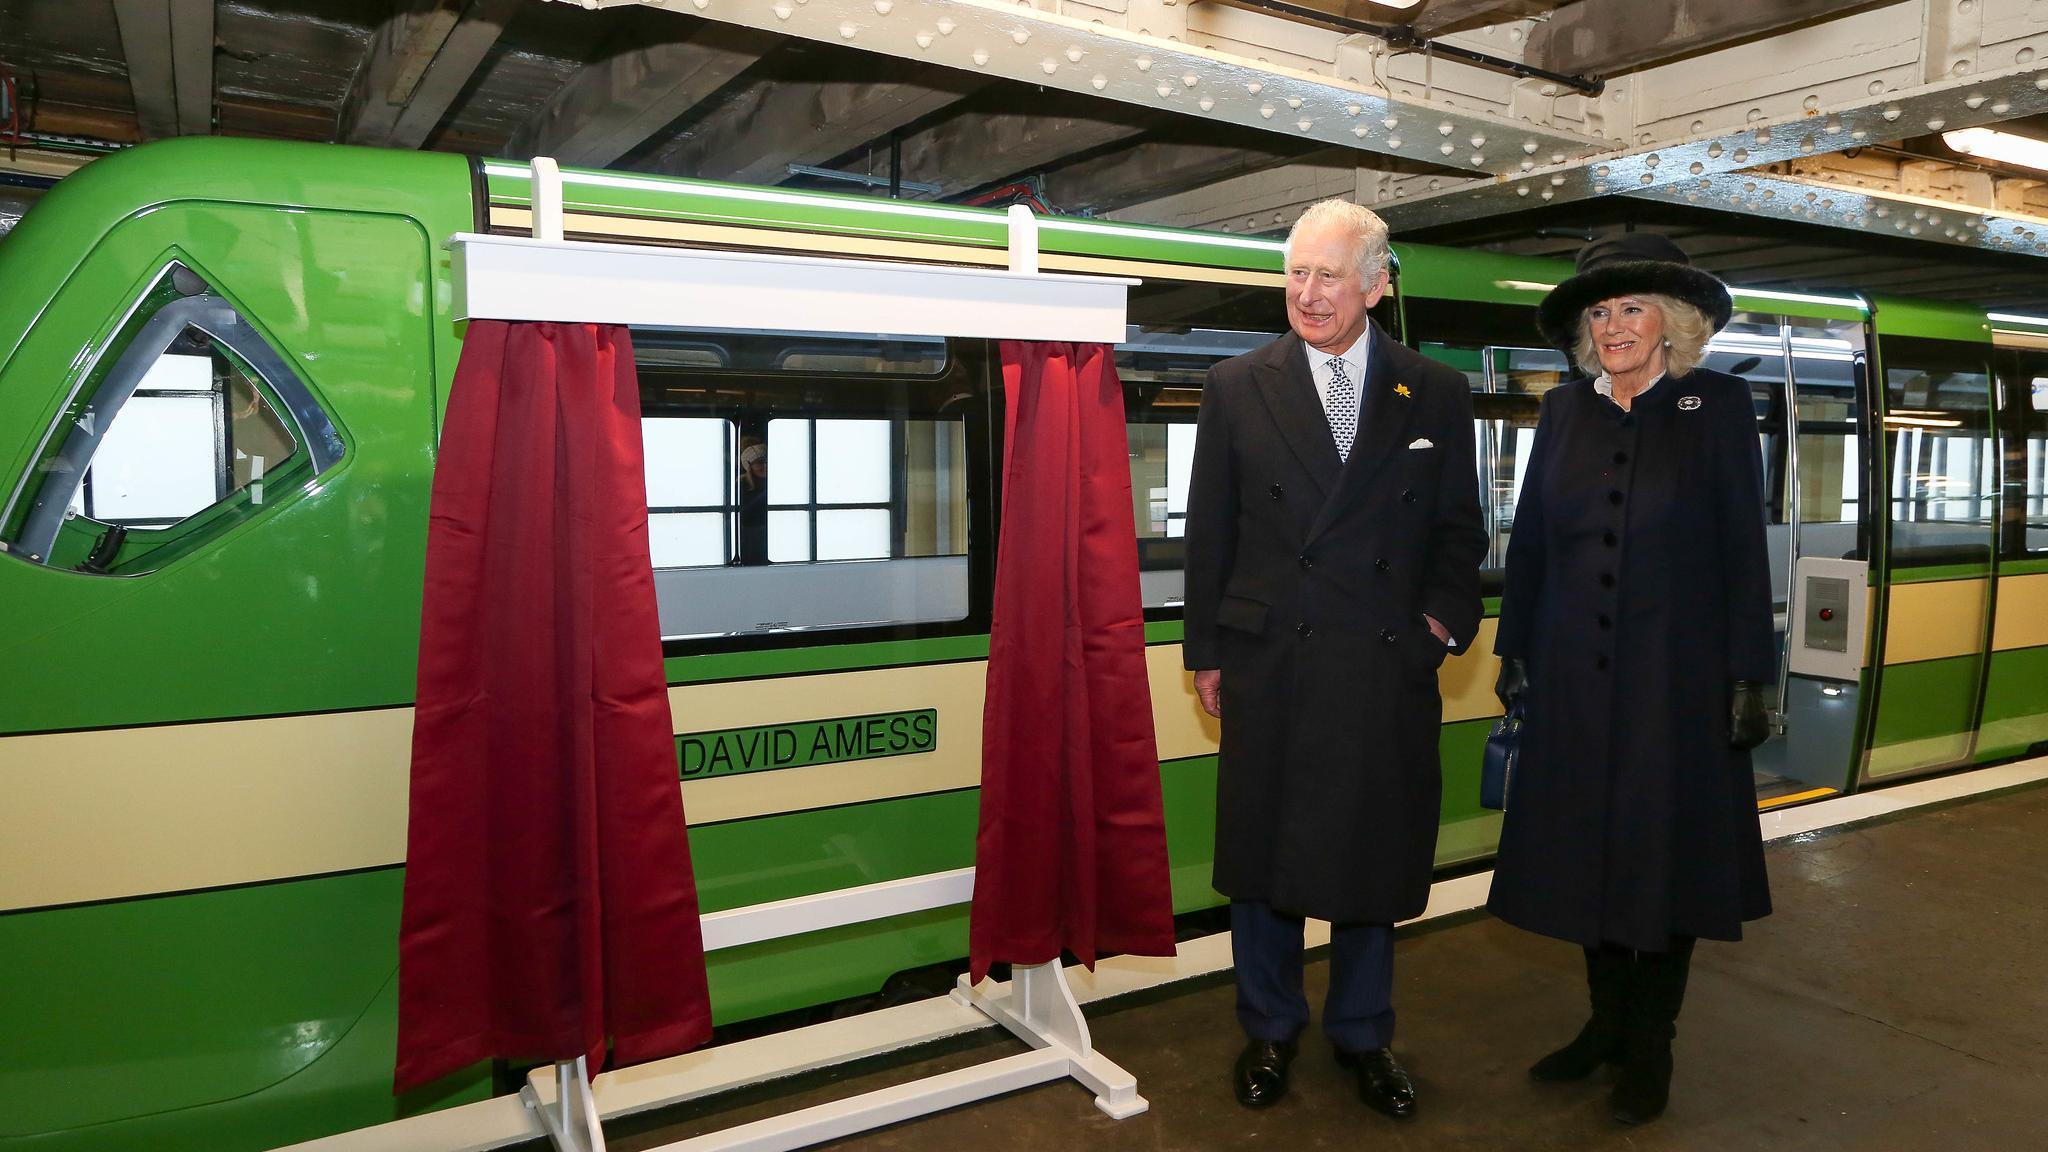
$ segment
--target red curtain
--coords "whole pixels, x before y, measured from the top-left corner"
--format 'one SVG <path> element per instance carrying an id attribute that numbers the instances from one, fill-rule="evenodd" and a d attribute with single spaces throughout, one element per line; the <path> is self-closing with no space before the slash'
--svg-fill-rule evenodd
<path id="1" fill-rule="evenodd" d="M 1001 350 L 1007 400 L 1003 503 L 984 721 L 982 787 L 970 940 L 972 978 L 979 981 L 993 963 L 1041 964 L 1068 950 L 1089 967 L 1102 952 L 1172 955 L 1175 945 L 1160 782 L 1146 667 L 1129 462 L 1121 386 L 1107 345 L 1003 341 Z"/>
<path id="2" fill-rule="evenodd" d="M 698 913 L 681 802 L 649 556 L 638 388 L 628 331 L 615 325 L 471 322 L 446 415 L 433 489 L 426 566 L 400 951 L 398 1092 L 490 1057 L 551 1062 L 585 1055 L 598 1068 L 609 1042 L 620 1064 L 681 1052 L 709 1038 L 710 1022 Z"/>

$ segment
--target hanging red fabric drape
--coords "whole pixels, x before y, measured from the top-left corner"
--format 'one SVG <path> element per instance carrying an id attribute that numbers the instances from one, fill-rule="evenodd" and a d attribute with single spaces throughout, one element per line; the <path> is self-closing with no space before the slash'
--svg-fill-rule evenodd
<path id="1" fill-rule="evenodd" d="M 981 980 L 992 963 L 1038 964 L 1070 951 L 1089 967 L 1102 952 L 1171 955 L 1175 947 L 1159 768 L 1151 714 L 1122 389 L 1107 345 L 1004 341 L 1001 348 L 1007 403 L 1002 516 L 984 717 L 982 783 L 970 936 L 971 978 Z"/>
<path id="2" fill-rule="evenodd" d="M 448 407 L 433 485 L 414 730 L 408 850 L 400 940 L 398 1092 L 485 1059 L 603 1061 L 608 1042 L 620 1064 L 681 1052 L 709 1038 L 710 1022 L 698 913 L 680 794 L 649 555 L 638 388 L 628 331 L 614 325 L 471 322 Z"/>

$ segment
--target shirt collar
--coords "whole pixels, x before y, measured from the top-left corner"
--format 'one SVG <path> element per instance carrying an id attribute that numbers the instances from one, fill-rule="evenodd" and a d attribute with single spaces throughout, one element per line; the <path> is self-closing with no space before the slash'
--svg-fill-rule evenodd
<path id="1" fill-rule="evenodd" d="M 1604 372 L 1595 378 L 1593 385 L 1597 393 L 1611 401 L 1613 397 L 1613 385 L 1609 374 Z M 1635 395 L 1640 396 L 1650 391 L 1659 382 L 1665 377 L 1665 373 L 1659 373 Z"/>
<path id="2" fill-rule="evenodd" d="M 1370 322 L 1351 347 L 1340 355 L 1345 362 L 1347 372 L 1354 383 L 1363 380 L 1374 333 L 1374 326 Z M 1312 372 L 1320 379 L 1326 371 L 1331 355 L 1304 343 L 1304 347 Z"/>

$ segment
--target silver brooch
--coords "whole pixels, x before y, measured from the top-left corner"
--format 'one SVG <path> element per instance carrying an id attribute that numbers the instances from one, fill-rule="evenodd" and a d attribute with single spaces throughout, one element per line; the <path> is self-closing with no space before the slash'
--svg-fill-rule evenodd
<path id="1" fill-rule="evenodd" d="M 1680 410 L 1690 411 L 1699 409 L 1702 404 L 1700 397 L 1693 395 L 1687 395 L 1679 399 L 1677 406 Z"/>

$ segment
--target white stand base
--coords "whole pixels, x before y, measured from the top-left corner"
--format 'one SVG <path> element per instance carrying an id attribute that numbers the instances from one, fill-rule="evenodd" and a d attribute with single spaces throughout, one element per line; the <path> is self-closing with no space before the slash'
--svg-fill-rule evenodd
<path id="1" fill-rule="evenodd" d="M 539 1115 L 554 1147 L 561 1152 L 603 1152 L 606 1147 L 587 1073 L 586 1059 L 580 1056 L 572 1061 L 559 1061 L 555 1063 L 557 1089 L 554 1104 L 543 1101 L 530 1085 L 522 1086 L 520 1096 L 527 1107 Z"/>
<path id="2" fill-rule="evenodd" d="M 665 1145 L 654 1152 L 787 1152 L 1043 1083 L 1074 1077 L 1095 1093 L 1098 1108 L 1118 1120 L 1146 1111 L 1148 1103 L 1136 1093 L 1135 1077 L 1092 1050 L 1087 1026 L 1057 960 L 1016 970 L 1005 994 L 971 988 L 964 975 L 951 997 L 989 1015 L 1036 1050 L 1021 1054 Z"/>

